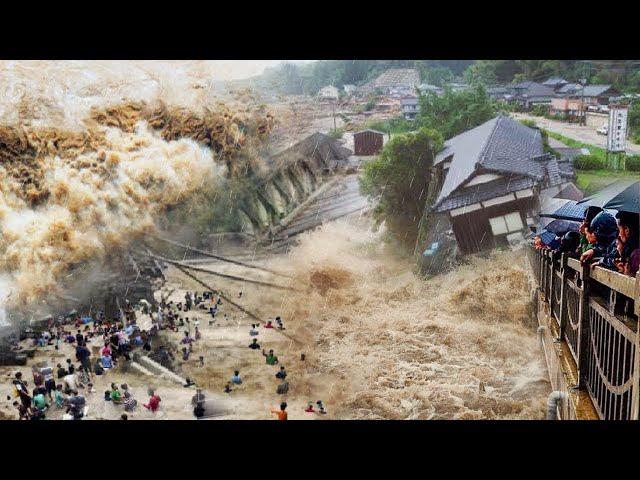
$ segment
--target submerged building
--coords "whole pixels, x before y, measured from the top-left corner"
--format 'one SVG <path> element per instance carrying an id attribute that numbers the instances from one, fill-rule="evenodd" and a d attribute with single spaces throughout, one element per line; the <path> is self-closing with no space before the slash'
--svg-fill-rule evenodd
<path id="1" fill-rule="evenodd" d="M 437 199 L 430 210 L 439 216 L 441 224 L 449 223 L 455 237 L 459 253 L 466 254 L 494 248 L 522 238 L 527 226 L 534 224 L 534 218 L 539 209 L 539 194 L 546 193 L 553 197 L 568 180 L 568 173 L 560 169 L 555 156 L 544 154 L 542 137 L 540 131 L 526 126 L 506 116 L 498 116 L 481 125 L 460 134 L 446 141 L 443 150 L 438 153 L 434 161 L 435 177 L 438 187 Z"/>

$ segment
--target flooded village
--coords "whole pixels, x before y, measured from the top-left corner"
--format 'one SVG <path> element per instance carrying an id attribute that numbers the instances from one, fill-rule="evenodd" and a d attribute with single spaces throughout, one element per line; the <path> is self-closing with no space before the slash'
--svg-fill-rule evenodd
<path id="1" fill-rule="evenodd" d="M 215 62 L 0 62 L 0 85 L 11 93 L 0 106 L 0 419 L 12 420 L 322 420 L 639 419 L 640 357 L 637 324 L 640 311 L 639 239 L 640 183 L 638 87 L 630 82 L 637 65 L 559 62 L 549 66 L 519 60 L 517 75 L 498 79 L 499 66 L 475 61 L 327 61 L 284 62 L 256 76 L 223 81 L 216 78 Z"/>

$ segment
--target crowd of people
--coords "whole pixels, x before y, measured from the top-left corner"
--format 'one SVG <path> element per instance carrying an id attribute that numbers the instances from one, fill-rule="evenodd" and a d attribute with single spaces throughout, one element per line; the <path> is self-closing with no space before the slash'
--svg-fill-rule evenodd
<path id="1" fill-rule="evenodd" d="M 534 238 L 534 245 L 536 249 L 547 249 L 563 253 L 584 263 L 588 263 L 593 267 L 598 266 L 615 271 L 628 276 L 635 276 L 639 270 L 640 264 L 639 215 L 621 211 L 614 215 L 609 212 L 598 207 L 591 206 L 586 210 L 584 218 L 577 231 L 569 231 L 545 242 L 540 234 Z"/>
<path id="2" fill-rule="evenodd" d="M 64 363 L 57 363 L 55 371 L 51 363 L 32 367 L 33 382 L 34 388 L 29 393 L 28 384 L 21 372 L 15 373 L 12 383 L 15 401 L 12 403 L 17 410 L 20 419 L 38 420 L 45 419 L 52 409 L 63 412 L 62 419 L 80 419 L 86 416 L 87 397 L 95 392 L 94 383 L 95 377 L 104 375 L 121 363 L 130 363 L 132 350 L 139 347 L 148 352 L 151 351 L 152 338 L 157 334 L 157 324 L 148 331 L 142 330 L 137 326 L 133 309 L 127 300 L 126 305 L 118 319 L 108 320 L 103 312 L 99 312 L 93 317 L 82 317 L 78 315 L 71 319 L 51 319 L 44 330 L 33 334 L 31 339 L 34 348 L 52 346 L 59 352 L 65 344 L 75 350 L 75 361 L 68 357 Z M 137 403 L 127 385 L 112 383 L 110 389 L 106 391 L 104 399 L 122 407 L 125 412 L 131 412 L 136 409 Z M 159 399 L 154 392 L 150 392 L 150 401 L 142 405 L 155 413 Z M 98 347 L 99 355 L 94 356 L 89 347 Z"/>
<path id="3" fill-rule="evenodd" d="M 209 326 L 215 325 L 223 303 L 222 296 L 217 296 L 212 292 L 186 292 L 184 302 L 167 301 L 162 295 L 157 308 L 142 302 L 142 312 L 151 318 L 151 327 L 148 331 L 139 329 L 134 310 L 128 301 L 116 320 L 108 320 L 101 311 L 94 317 L 77 317 L 65 320 L 51 320 L 45 329 L 32 336 L 33 348 L 53 346 L 56 351 L 73 349 L 75 356 L 56 364 L 40 363 L 32 367 L 34 389 L 30 390 L 21 372 L 15 373 L 12 383 L 14 395 L 13 404 L 21 420 L 40 420 L 56 410 L 65 419 L 81 419 L 87 416 L 87 398 L 95 393 L 94 382 L 97 376 L 114 375 L 109 372 L 132 360 L 133 350 L 139 348 L 147 355 L 151 355 L 153 340 L 161 329 L 176 333 L 185 328 L 177 346 L 161 344 L 153 353 L 165 353 L 172 360 L 176 359 L 171 352 L 181 347 L 183 361 L 188 361 L 196 343 L 201 340 L 200 321 L 201 315 L 190 315 L 196 308 L 209 317 Z M 252 323 L 248 333 L 251 340 L 249 348 L 260 351 L 266 365 L 275 368 L 276 394 L 285 398 L 289 391 L 288 373 L 273 349 L 264 348 L 257 342 L 262 330 L 285 331 L 282 317 L 278 316 L 273 320 L 267 320 L 261 328 L 259 323 Z M 114 379 L 104 393 L 103 400 L 122 410 L 121 419 L 125 420 L 140 407 L 127 383 L 117 383 Z M 207 415 L 205 393 L 199 388 L 192 400 L 194 417 L 201 418 Z M 234 370 L 222 391 L 229 395 L 242 386 L 244 381 L 239 370 Z M 154 389 L 148 389 L 149 400 L 140 406 L 156 413 L 160 407 L 161 398 Z M 320 399 L 315 403 L 309 402 L 305 413 L 327 414 L 324 405 Z M 279 409 L 272 410 L 282 421 L 288 417 L 286 401 L 282 401 Z M 199 356 L 200 365 L 204 366 L 204 355 Z M 188 378 L 185 387 L 196 384 Z"/>
<path id="4" fill-rule="evenodd" d="M 161 302 L 160 308 L 162 312 L 162 316 L 168 320 L 170 329 L 182 324 L 178 312 L 188 312 L 195 308 L 207 310 L 206 301 L 211 300 L 212 305 L 208 307 L 208 311 L 211 316 L 210 325 L 214 323 L 223 303 L 221 295 L 214 301 L 212 292 L 185 292 L 185 303 Z M 260 328 L 259 323 L 252 323 L 248 333 L 251 341 L 247 348 L 261 351 L 266 365 L 279 367 L 274 375 L 277 380 L 276 394 L 286 396 L 289 391 L 289 383 L 285 366 L 281 365 L 273 349 L 268 350 L 262 347 L 258 341 L 260 334 Z M 187 361 L 192 350 L 193 344 L 199 340 L 198 331 L 199 322 L 194 319 L 195 337 L 191 336 L 189 331 L 185 331 L 182 339 L 183 349 L 183 360 Z M 207 415 L 206 398 L 203 390 L 199 389 L 192 399 L 193 413 L 196 418 L 201 418 Z M 229 380 L 225 384 L 223 393 L 230 394 L 240 387 L 244 382 L 239 370 L 234 370 Z M 262 328 L 268 330 L 284 331 L 286 329 L 281 316 L 276 316 L 274 321 L 267 319 Z M 317 400 L 317 410 L 313 409 L 313 403 L 309 401 L 309 407 L 303 411 L 307 413 L 317 413 L 323 415 L 327 413 L 322 400 Z M 286 420 L 288 417 L 286 401 L 282 401 L 278 409 L 270 410 L 281 420 Z M 238 299 L 242 300 L 242 292 L 238 293 Z M 202 366 L 204 357 L 200 356 L 199 359 Z M 189 319 L 185 318 L 184 322 L 191 323 Z M 162 324 L 158 327 L 164 328 Z M 304 355 L 300 358 L 304 360 Z"/>

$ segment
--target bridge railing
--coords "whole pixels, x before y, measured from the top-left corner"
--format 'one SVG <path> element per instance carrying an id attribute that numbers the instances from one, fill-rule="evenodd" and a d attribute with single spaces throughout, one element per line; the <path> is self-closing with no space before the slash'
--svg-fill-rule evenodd
<path id="1" fill-rule="evenodd" d="M 547 250 L 536 250 L 531 247 L 528 254 L 535 278 L 543 301 L 548 303 L 550 313 L 559 333 L 559 340 L 567 344 L 578 372 L 579 386 L 587 391 L 601 419 L 639 419 L 640 376 L 640 354 L 638 328 L 638 316 L 640 312 L 640 272 L 635 279 L 597 266 L 592 269 L 576 260 Z"/>

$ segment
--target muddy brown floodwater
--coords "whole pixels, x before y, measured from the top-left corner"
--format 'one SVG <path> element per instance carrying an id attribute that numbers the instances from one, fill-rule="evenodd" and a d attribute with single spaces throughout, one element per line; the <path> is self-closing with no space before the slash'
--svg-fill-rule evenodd
<path id="1" fill-rule="evenodd" d="M 531 292 L 522 252 L 498 252 L 483 258 L 474 258 L 451 272 L 426 281 L 412 274 L 412 262 L 398 258 L 368 226 L 367 220 L 349 217 L 301 235 L 299 244 L 286 255 L 275 256 L 262 262 L 294 275 L 290 283 L 303 291 L 284 294 L 260 287 L 208 280 L 232 296 L 243 290 L 242 305 L 265 320 L 280 315 L 284 320 L 288 337 L 262 328 L 258 341 L 267 349 L 272 348 L 289 373 L 291 389 L 287 397 L 291 418 L 311 418 L 302 411 L 308 401 L 323 400 L 329 412 L 328 418 L 364 419 L 544 419 L 545 400 L 550 390 L 544 362 L 531 319 L 529 300 Z M 221 391 L 234 369 L 239 368 L 246 382 L 235 394 L 236 418 L 270 418 L 268 409 L 283 399 L 275 393 L 277 367 L 267 366 L 259 353 L 248 349 L 251 319 L 230 308 L 223 311 L 230 316 L 211 329 L 204 327 L 205 337 L 198 348 L 207 356 L 207 368 L 199 369 L 194 361 L 183 368 L 207 388 Z M 184 275 L 172 270 L 169 279 L 184 288 L 196 288 Z M 306 354 L 306 361 L 300 361 L 300 353 Z"/>

